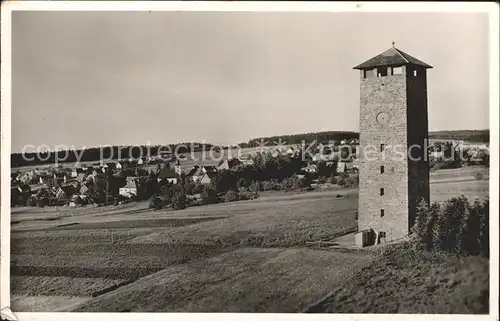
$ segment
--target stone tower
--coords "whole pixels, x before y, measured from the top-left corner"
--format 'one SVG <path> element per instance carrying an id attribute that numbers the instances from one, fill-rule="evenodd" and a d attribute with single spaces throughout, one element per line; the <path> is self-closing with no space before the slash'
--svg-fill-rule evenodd
<path id="1" fill-rule="evenodd" d="M 353 68 L 360 71 L 360 109 L 359 210 L 358 218 L 359 230 L 372 229 L 388 242 L 407 236 L 415 221 L 417 205 L 421 197 L 429 202 L 429 170 L 426 152 L 428 133 L 427 90 L 426 72 L 431 66 L 395 48 L 393 43 L 393 47 L 361 64 Z"/>

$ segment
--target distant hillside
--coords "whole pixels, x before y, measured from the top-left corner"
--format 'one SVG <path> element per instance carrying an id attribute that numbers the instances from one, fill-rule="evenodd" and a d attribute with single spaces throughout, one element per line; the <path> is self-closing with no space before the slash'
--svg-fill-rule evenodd
<path id="1" fill-rule="evenodd" d="M 457 140 L 461 140 L 473 142 L 489 142 L 490 138 L 489 130 L 487 129 L 485 130 L 458 130 L 438 131 L 434 131 L 429 133 L 429 138 L 432 139 Z"/>
<path id="2" fill-rule="evenodd" d="M 98 161 L 102 158 L 109 159 L 111 155 L 115 155 L 114 159 L 118 158 L 123 159 L 131 157 L 137 158 L 141 155 L 156 155 L 161 150 L 177 151 L 180 153 L 186 153 L 191 151 L 191 146 L 198 146 L 193 148 L 194 153 L 204 150 L 208 150 L 215 145 L 209 144 L 200 144 L 185 143 L 183 144 L 173 144 L 161 146 L 114 146 L 101 149 L 96 147 L 77 151 L 71 151 L 66 155 L 67 151 L 51 152 L 42 153 L 38 156 L 34 153 L 27 153 L 23 155 L 20 153 L 11 153 L 11 167 L 17 167 L 31 165 L 54 164 L 56 159 L 61 163 L 71 163 L 76 161 L 76 155 L 82 155 L 81 161 Z M 239 144 L 240 148 L 256 147 L 260 146 L 261 142 L 265 142 L 265 146 L 273 146 L 281 143 L 285 145 L 294 144 L 310 143 L 314 141 L 325 143 L 332 141 L 340 141 L 346 139 L 359 138 L 359 133 L 351 131 L 326 131 L 324 132 L 318 132 L 264 137 L 252 139 L 248 142 Z M 440 131 L 430 132 L 429 138 L 433 139 L 454 140 L 461 140 L 473 142 L 489 142 L 489 130 L 454 130 L 450 131 Z M 224 150 L 227 146 L 218 146 Z"/>
<path id="3" fill-rule="evenodd" d="M 359 132 L 347 131 L 327 131 L 323 132 L 302 133 L 288 135 L 272 136 L 251 139 L 248 143 L 242 143 L 238 145 L 241 147 L 257 147 L 262 141 L 267 142 L 266 146 L 276 145 L 280 141 L 285 144 L 300 144 L 304 141 L 309 143 L 315 140 L 324 143 L 331 140 L 340 141 L 344 139 L 359 138 Z M 429 138 L 432 139 L 455 140 L 461 140 L 475 142 L 489 142 L 489 130 L 450 130 L 446 131 L 433 131 L 429 133 Z"/>
<path id="4" fill-rule="evenodd" d="M 283 144 L 302 144 L 303 141 L 307 143 L 314 141 L 325 143 L 332 141 L 340 141 L 346 139 L 359 138 L 359 133 L 351 131 L 327 131 L 323 132 L 319 132 L 303 133 L 287 135 L 271 136 L 252 139 L 247 143 L 240 143 L 239 146 L 243 148 L 250 147 L 258 147 L 262 142 L 266 142 L 266 146 L 270 146 L 278 144 L 281 142 Z"/>

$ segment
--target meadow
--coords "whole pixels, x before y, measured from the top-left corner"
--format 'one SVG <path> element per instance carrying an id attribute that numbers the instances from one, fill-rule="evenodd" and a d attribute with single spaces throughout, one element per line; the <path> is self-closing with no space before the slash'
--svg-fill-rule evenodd
<path id="1" fill-rule="evenodd" d="M 330 241 L 339 235 L 356 229 L 357 189 L 327 189 L 320 191 L 298 193 L 264 192 L 259 199 L 187 208 L 181 211 L 166 210 L 156 211 L 148 210 L 145 202 L 95 208 L 15 208 L 12 213 L 12 252 L 11 275 L 12 307 L 14 311 L 108 311 L 265 312 L 300 312 L 331 295 L 348 280 L 358 277 L 372 266 L 378 250 L 361 251 L 318 248 L 317 244 Z M 461 170 L 444 170 L 431 174 L 431 199 L 439 201 L 463 193 L 470 198 L 478 197 L 483 198 L 488 195 L 488 180 L 475 178 L 476 171 L 486 171 L 480 168 L 466 168 Z M 320 305 L 324 311 L 349 311 L 355 306 L 334 296 L 334 303 Z M 432 267 L 422 269 L 421 275 L 424 279 Z M 338 302 L 343 302 L 343 308 L 338 307 Z"/>

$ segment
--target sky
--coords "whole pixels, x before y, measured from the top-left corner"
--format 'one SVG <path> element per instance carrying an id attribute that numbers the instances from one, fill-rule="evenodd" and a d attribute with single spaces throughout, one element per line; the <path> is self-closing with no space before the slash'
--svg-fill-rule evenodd
<path id="1" fill-rule="evenodd" d="M 396 47 L 434 67 L 428 73 L 429 130 L 489 129 L 488 54 L 488 16 L 481 13 L 386 13 L 266 12 L 45 12 L 17 11 L 12 13 L 12 152 L 19 152 L 26 146 L 48 145 L 52 150 L 58 145 L 77 148 L 105 145 L 162 144 L 197 141 L 205 141 L 217 144 L 233 144 L 264 136 L 309 132 L 359 129 L 359 72 L 351 68 L 391 47 L 394 40 Z"/>

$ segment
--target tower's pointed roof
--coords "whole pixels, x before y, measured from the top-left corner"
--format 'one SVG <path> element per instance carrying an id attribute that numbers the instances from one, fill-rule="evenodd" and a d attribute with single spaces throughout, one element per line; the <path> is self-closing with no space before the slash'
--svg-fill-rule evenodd
<path id="1" fill-rule="evenodd" d="M 393 47 L 380 54 L 368 60 L 363 63 L 356 66 L 352 69 L 361 69 L 359 70 L 367 69 L 371 69 L 380 66 L 403 65 L 414 65 L 419 66 L 425 68 L 431 68 L 433 67 L 412 56 L 394 47 Z"/>

